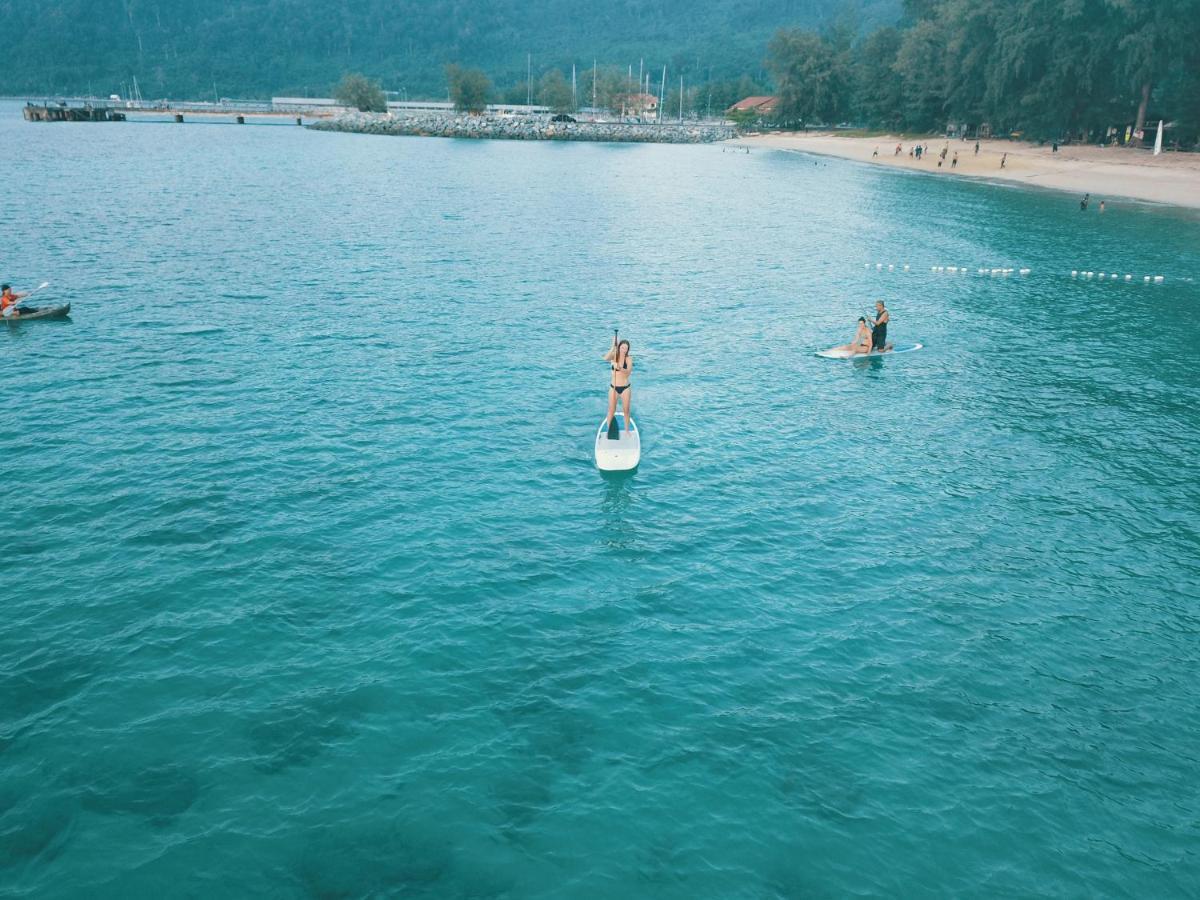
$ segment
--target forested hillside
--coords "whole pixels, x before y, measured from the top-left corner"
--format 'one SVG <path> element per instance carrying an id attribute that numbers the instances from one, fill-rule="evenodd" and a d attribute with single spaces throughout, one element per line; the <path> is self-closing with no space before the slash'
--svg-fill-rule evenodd
<path id="1" fill-rule="evenodd" d="M 444 64 L 455 63 L 482 68 L 501 91 L 525 79 L 527 52 L 532 54 L 535 79 L 548 69 L 590 66 L 594 58 L 602 65 L 637 68 L 640 59 L 658 72 L 665 63 L 674 79 L 681 73 L 691 82 L 748 76 L 761 78 L 767 42 L 780 26 L 820 27 L 841 18 L 864 30 L 898 19 L 901 0 L 513 0 L 54 0 L 0 0 L 0 33 L 3 37 L 5 63 L 0 69 L 0 95 L 118 92 L 136 77 L 144 97 L 247 97 L 289 93 L 326 94 L 345 71 L 360 71 L 381 82 L 386 90 L 406 90 L 410 96 L 444 96 Z"/>
<path id="2" fill-rule="evenodd" d="M 907 0 L 900 27 L 885 26 L 866 35 L 833 28 L 821 32 L 785 28 L 770 41 L 767 64 L 780 99 L 778 115 L 783 122 L 853 122 L 880 127 L 914 131 L 941 130 L 949 124 L 988 125 L 994 133 L 1021 132 L 1033 138 L 1110 140 L 1141 129 L 1144 123 L 1163 119 L 1172 124 L 1170 140 L 1190 147 L 1200 133 L 1200 0 Z"/>

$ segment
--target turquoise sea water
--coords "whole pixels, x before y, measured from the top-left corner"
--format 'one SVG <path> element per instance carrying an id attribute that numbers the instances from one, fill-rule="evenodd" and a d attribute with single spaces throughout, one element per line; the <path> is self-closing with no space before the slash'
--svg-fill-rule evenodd
<path id="1" fill-rule="evenodd" d="M 0 277 L 73 303 L 72 321 L 0 327 L 0 451 L 9 475 L 0 502 L 0 895 L 20 897 L 496 897 L 1195 896 L 1200 889 L 1200 374 L 1200 222 L 1194 214 L 1117 202 L 1084 217 L 1069 196 L 912 175 L 780 152 L 723 153 L 721 148 L 483 143 L 320 134 L 284 127 L 23 124 L 16 105 L 0 105 L 0 210 L 6 223 Z M 604 350 L 615 324 L 632 340 L 643 463 L 630 477 L 596 472 L 590 442 L 605 405 Z M 893 308 L 892 338 L 925 342 L 923 352 L 857 364 L 817 359 L 878 296 Z M 1163 286 L 1072 281 L 1078 269 L 1166 275 Z M 1025 279 L 931 274 L 932 265 L 1031 267 Z M 874 262 L 912 265 L 910 273 L 876 273 Z"/>

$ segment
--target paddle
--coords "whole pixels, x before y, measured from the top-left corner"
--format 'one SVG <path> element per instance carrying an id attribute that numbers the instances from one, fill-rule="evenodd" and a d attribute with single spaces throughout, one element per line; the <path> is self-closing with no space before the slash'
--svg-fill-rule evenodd
<path id="1" fill-rule="evenodd" d="M 35 294 L 45 288 L 50 286 L 50 282 L 44 282 L 36 288 L 19 298 L 23 300 Z M 17 307 L 17 303 L 14 303 L 5 310 L 3 314 L 5 317 L 9 317 L 13 315 Z"/>
<path id="2" fill-rule="evenodd" d="M 620 435 L 616 416 L 614 415 L 609 422 L 609 428 L 606 434 L 607 440 L 618 440 Z M 613 360 L 612 365 L 615 366 L 615 361 L 619 346 L 619 329 L 614 326 L 613 355 Z"/>

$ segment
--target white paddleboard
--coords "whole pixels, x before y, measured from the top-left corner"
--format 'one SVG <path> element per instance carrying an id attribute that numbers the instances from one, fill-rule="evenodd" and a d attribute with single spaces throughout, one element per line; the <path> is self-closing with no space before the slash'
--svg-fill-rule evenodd
<path id="1" fill-rule="evenodd" d="M 923 345 L 919 343 L 898 343 L 889 351 L 873 351 L 867 354 L 857 353 L 839 348 L 833 348 L 816 352 L 817 356 L 829 359 L 862 359 L 896 355 L 902 353 L 910 352 L 922 349 Z"/>
<path id="2" fill-rule="evenodd" d="M 613 429 L 606 429 L 603 420 L 597 432 L 595 444 L 595 457 L 597 467 L 603 471 L 626 471 L 634 469 L 640 463 L 640 433 L 635 421 L 631 421 L 632 431 L 626 431 L 623 413 L 619 410 L 615 413 L 613 421 L 616 427 L 616 439 L 612 439 Z"/>

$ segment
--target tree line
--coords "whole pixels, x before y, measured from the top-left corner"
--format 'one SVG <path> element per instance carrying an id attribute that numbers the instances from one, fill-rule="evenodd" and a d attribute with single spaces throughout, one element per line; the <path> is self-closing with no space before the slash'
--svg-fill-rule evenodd
<path id="1" fill-rule="evenodd" d="M 582 69 L 595 59 L 625 65 L 653 57 L 690 83 L 761 74 L 764 43 L 780 25 L 819 25 L 850 4 L 867 23 L 896 21 L 901 0 L 760 0 L 736 4 L 723 0 L 639 0 L 635 3 L 580 3 L 575 0 L 347 0 L 333 4 L 301 0 L 0 0 L 0 33 L 4 41 L 4 65 L 0 67 L 0 95 L 50 96 L 75 93 L 118 94 L 136 78 L 145 98 L 196 99 L 326 95 L 343 71 L 361 71 L 390 91 L 428 99 L 445 99 L 444 64 L 456 62 L 483 68 L 504 93 L 524 78 L 530 53 L 536 71 L 555 68 L 569 76 L 572 60 Z"/>
<path id="2" fill-rule="evenodd" d="M 1200 134 L 1200 0 L 906 0 L 903 21 L 860 35 L 844 23 L 824 30 L 782 29 L 769 41 L 766 60 L 779 97 L 775 116 L 780 124 L 849 122 L 865 126 L 915 132 L 941 131 L 953 122 L 973 130 L 986 124 L 994 135 L 1018 133 L 1037 140 L 1100 140 L 1155 125 L 1160 118 L 1174 124 L 1173 137 L 1191 146 Z"/>

